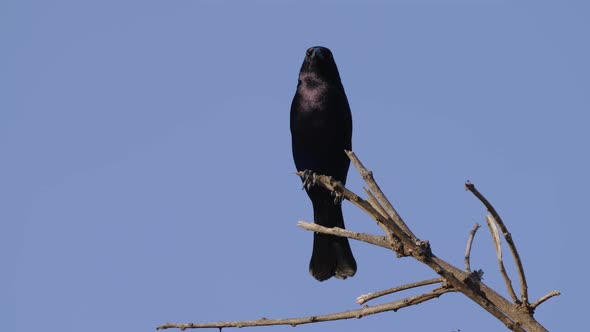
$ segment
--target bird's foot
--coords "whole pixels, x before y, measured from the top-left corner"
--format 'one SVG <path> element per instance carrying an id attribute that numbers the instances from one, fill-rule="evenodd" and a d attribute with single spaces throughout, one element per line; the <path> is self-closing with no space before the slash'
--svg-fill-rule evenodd
<path id="1" fill-rule="evenodd" d="M 331 192 L 332 197 L 333 195 L 334 200 L 334 204 L 337 205 L 341 204 L 344 199 L 344 197 L 340 192 L 332 191 Z"/>
<path id="2" fill-rule="evenodd" d="M 312 171 L 307 169 L 303 171 L 302 179 L 303 179 L 303 189 L 309 190 L 311 187 L 315 185 L 317 181 L 316 178 L 316 174 Z"/>

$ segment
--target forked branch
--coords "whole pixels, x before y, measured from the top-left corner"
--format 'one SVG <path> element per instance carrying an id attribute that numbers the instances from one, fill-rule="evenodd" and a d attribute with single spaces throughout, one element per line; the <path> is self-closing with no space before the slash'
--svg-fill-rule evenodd
<path id="1" fill-rule="evenodd" d="M 521 300 L 523 304 L 528 305 L 528 288 L 524 271 L 523 265 L 510 232 L 508 230 L 505 224 L 496 210 L 493 206 L 475 187 L 476 186 L 469 181 L 465 182 L 465 188 L 474 194 L 484 205 L 493 217 L 500 228 L 515 262 L 521 287 Z"/>

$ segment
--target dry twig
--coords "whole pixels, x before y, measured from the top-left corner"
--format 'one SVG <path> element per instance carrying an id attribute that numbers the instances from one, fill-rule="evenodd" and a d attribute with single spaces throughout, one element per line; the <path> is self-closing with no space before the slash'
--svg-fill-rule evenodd
<path id="1" fill-rule="evenodd" d="M 270 319 L 264 318 L 257 320 L 205 323 L 166 323 L 156 328 L 160 330 L 171 328 L 178 328 L 182 330 L 190 328 L 219 328 L 236 327 L 240 328 L 245 327 L 279 325 L 288 325 L 295 326 L 304 324 L 364 317 L 370 315 L 390 311 L 396 311 L 400 309 L 425 302 L 439 297 L 443 294 L 454 291 L 451 289 L 440 287 L 429 292 L 388 303 L 374 306 L 366 306 L 360 309 L 347 311 L 324 315 L 293 318 L 279 319 Z"/>
<path id="2" fill-rule="evenodd" d="M 464 257 L 465 267 L 465 271 L 467 272 L 471 272 L 470 259 L 471 250 L 473 241 L 476 233 L 480 226 L 477 222 L 471 230 L 468 239 Z"/>
<path id="3" fill-rule="evenodd" d="M 383 296 L 395 293 L 401 291 L 419 287 L 432 284 L 444 282 L 444 279 L 439 277 L 439 278 L 430 279 L 422 281 L 411 283 L 404 285 L 388 289 L 366 294 L 360 296 L 356 299 L 357 304 L 361 305 L 369 301 L 377 298 Z"/>
<path id="4" fill-rule="evenodd" d="M 309 231 L 338 236 L 345 237 L 356 240 L 382 247 L 387 249 L 391 249 L 391 246 L 387 243 L 387 238 L 383 236 L 379 236 L 363 233 L 348 231 L 348 230 L 336 227 L 332 228 L 328 228 L 318 224 L 302 221 L 297 222 L 297 226 Z"/>
<path id="5" fill-rule="evenodd" d="M 488 214 L 486 217 L 486 221 L 491 233 L 494 244 L 500 272 L 504 280 L 509 294 L 511 298 L 514 303 L 521 304 L 517 297 L 513 288 L 512 283 L 508 275 L 503 262 L 502 252 L 501 241 L 497 227 L 496 221 L 492 215 Z"/>
<path id="6" fill-rule="evenodd" d="M 536 301 L 532 304 L 531 303 L 531 308 L 534 312 L 534 309 L 544 302 L 553 297 L 561 295 L 562 294 L 558 291 L 555 290 L 543 296 Z"/>

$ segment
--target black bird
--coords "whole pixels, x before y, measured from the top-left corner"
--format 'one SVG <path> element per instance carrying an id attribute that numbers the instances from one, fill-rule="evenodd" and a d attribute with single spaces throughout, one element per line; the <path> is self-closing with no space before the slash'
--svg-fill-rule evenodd
<path id="1" fill-rule="evenodd" d="M 290 126 L 292 137 L 292 149 L 294 161 L 298 171 L 311 171 L 317 174 L 328 175 L 345 184 L 350 162 L 344 150 L 351 150 L 352 126 L 351 112 L 333 55 L 328 48 L 317 46 L 308 49 L 299 74 L 297 90 L 292 102 L 290 114 Z M 340 279 L 344 279 L 355 274 L 357 266 L 347 238 L 315 233 L 313 249 L 309 270 L 313 277 L 320 281 L 326 280 L 333 276 Z M 329 191 L 318 186 L 303 185 L 313 205 L 314 223 L 330 228 L 334 227 L 345 228 L 340 201 L 336 200 Z M 304 185 L 310 182 L 304 180 Z"/>

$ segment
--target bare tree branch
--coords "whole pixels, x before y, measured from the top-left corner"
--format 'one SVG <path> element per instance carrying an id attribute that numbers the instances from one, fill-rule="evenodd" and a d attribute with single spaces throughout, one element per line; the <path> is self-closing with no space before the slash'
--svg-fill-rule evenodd
<path id="1" fill-rule="evenodd" d="M 164 324 L 157 329 L 174 328 L 214 328 L 277 325 L 296 325 L 315 322 L 351 318 L 359 318 L 367 315 L 401 308 L 427 301 L 448 292 L 460 292 L 494 316 L 512 331 L 544 332 L 548 331 L 533 318 L 534 308 L 553 296 L 560 294 L 552 291 L 531 305 L 527 301 L 528 291 L 522 263 L 510 234 L 494 208 L 470 182 L 466 182 L 466 188 L 474 194 L 486 207 L 491 215 L 488 223 L 493 235 L 499 260 L 502 263 L 500 240 L 496 227 L 500 227 L 516 263 L 521 283 L 521 291 L 522 303 L 513 303 L 481 281 L 482 271 L 470 272 L 469 259 L 471 247 L 478 225 L 472 229 L 465 254 L 467 271 L 458 268 L 434 255 L 428 241 L 418 240 L 403 221 L 374 180 L 371 172 L 362 165 L 354 153 L 347 151 L 347 153 L 369 186 L 367 201 L 363 199 L 343 186 L 341 182 L 335 180 L 329 176 L 313 174 L 311 185 L 318 185 L 349 201 L 373 218 L 386 236 L 379 236 L 349 231 L 338 228 L 327 228 L 311 223 L 299 222 L 298 226 L 311 231 L 345 237 L 376 245 L 396 252 L 398 257 L 410 256 L 429 267 L 441 277 L 358 297 L 362 302 L 389 293 L 420 286 L 432 282 L 442 282 L 442 286 L 430 292 L 382 305 L 328 315 L 297 318 L 270 320 L 265 318 L 255 321 L 224 322 L 201 324 Z M 516 296 L 513 289 L 511 293 L 513 300 Z M 296 172 L 301 176 L 306 173 Z M 503 275 L 508 278 L 504 271 Z"/>
<path id="2" fill-rule="evenodd" d="M 473 241 L 476 233 L 480 226 L 477 222 L 471 230 L 468 239 L 464 257 L 465 267 L 465 271 L 467 272 L 471 272 L 470 259 L 471 250 Z"/>
<path id="3" fill-rule="evenodd" d="M 520 302 L 516 295 L 510 279 L 508 275 L 503 262 L 501 242 L 500 236 L 497 227 L 496 222 L 494 218 L 490 213 L 486 217 L 486 221 L 491 233 L 494 244 L 500 271 L 506 284 L 507 290 L 512 299 L 514 303 L 520 304 Z"/>
<path id="4" fill-rule="evenodd" d="M 512 331 L 524 332 L 525 330 L 521 325 L 531 326 L 530 331 L 547 331 L 529 315 L 525 315 L 518 312 L 515 306 L 495 291 L 479 280 L 480 273 L 467 273 L 453 266 L 441 259 L 434 256 L 430 260 L 422 261 L 445 279 L 448 283 L 498 319 Z"/>
<path id="5" fill-rule="evenodd" d="M 411 256 L 430 267 L 447 281 L 453 287 L 474 301 L 505 324 L 508 328 L 514 331 L 524 331 L 523 326 L 528 326 L 530 331 L 546 331 L 546 329 L 533 318 L 530 312 L 525 313 L 521 310 L 521 306 L 516 306 L 479 280 L 479 273 L 467 274 L 467 277 L 463 276 L 464 272 L 432 254 L 428 241 L 419 241 L 413 242 L 407 234 L 393 222 L 381 221 L 382 226 L 388 228 L 391 233 L 402 241 L 402 247 L 394 246 L 393 249 L 401 256 Z M 370 204 L 348 190 L 340 183 L 329 177 L 318 176 L 317 183 L 329 190 L 340 192 L 343 197 L 360 207 L 375 220 L 382 218 Z"/>
<path id="6" fill-rule="evenodd" d="M 444 282 L 444 279 L 439 277 L 440 278 L 435 278 L 417 282 L 411 283 L 404 285 L 388 289 L 366 294 L 360 296 L 356 299 L 357 304 L 361 305 L 369 301 L 379 297 L 395 293 L 396 292 L 419 287 L 432 284 Z"/>
<path id="7" fill-rule="evenodd" d="M 528 297 L 528 288 L 522 262 L 511 235 L 500 216 L 492 205 L 475 187 L 471 182 L 467 181 L 465 184 L 466 189 L 473 193 L 484 205 L 496 221 L 501 230 L 510 250 L 516 265 L 521 287 L 521 301 L 525 306 L 529 306 Z"/>
<path id="8" fill-rule="evenodd" d="M 347 311 L 324 315 L 303 317 L 299 318 L 273 319 L 262 318 L 258 320 L 221 322 L 207 323 L 187 323 L 183 324 L 177 323 L 166 323 L 156 328 L 160 330 L 171 328 L 178 328 L 182 330 L 193 328 L 217 328 L 236 327 L 240 328 L 245 327 L 279 325 L 289 325 L 294 326 L 312 323 L 365 317 L 366 316 L 388 311 L 396 311 L 400 309 L 425 302 L 439 297 L 443 294 L 454 291 L 451 289 L 440 287 L 429 292 L 388 303 L 375 306 L 366 306 L 360 309 Z"/>
<path id="9" fill-rule="evenodd" d="M 525 331 L 521 325 L 532 326 L 534 331 L 547 331 L 529 314 L 524 314 L 516 308 L 512 303 L 484 284 L 479 279 L 479 274 L 475 273 L 469 274 L 455 267 L 432 254 L 428 241 L 419 241 L 413 242 L 409 236 L 398 225 L 387 220 L 382 220 L 382 216 L 367 202 L 348 190 L 339 182 L 328 176 L 319 175 L 315 179 L 317 184 L 329 190 L 338 192 L 345 198 L 362 209 L 374 219 L 375 219 L 382 228 L 386 228 L 385 232 L 393 234 L 393 238 L 401 239 L 401 246 L 392 246 L 399 256 L 411 256 L 430 267 L 453 287 L 471 299 L 495 317 L 501 321 L 510 329 L 514 331 Z"/>
<path id="10" fill-rule="evenodd" d="M 317 224 L 303 221 L 299 221 L 296 226 L 303 228 L 303 229 L 320 233 L 344 237 L 364 242 L 385 248 L 391 250 L 391 246 L 387 240 L 387 238 L 383 236 L 379 236 L 363 233 L 354 232 L 344 229 L 336 227 L 332 228 L 328 228 Z"/>
<path id="11" fill-rule="evenodd" d="M 479 280 L 480 273 L 476 272 L 472 273 L 467 273 L 434 256 L 428 257 L 421 255 L 414 255 L 413 257 L 432 268 L 437 273 L 443 277 L 450 285 L 471 299 L 503 323 L 510 329 L 514 331 L 526 331 L 521 327 L 520 322 L 525 322 L 525 325 L 535 327 L 530 331 L 547 331 L 530 316 L 519 311 L 517 307 L 492 289 L 488 287 Z M 309 223 L 301 223 L 300 221 L 299 226 L 318 232 L 328 234 L 355 238 L 355 232 L 334 228 L 316 227 L 317 225 Z M 425 251 L 417 247 L 409 250 L 416 253 Z M 321 185 L 327 179 L 319 177 L 318 180 Z"/>

